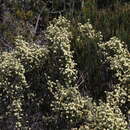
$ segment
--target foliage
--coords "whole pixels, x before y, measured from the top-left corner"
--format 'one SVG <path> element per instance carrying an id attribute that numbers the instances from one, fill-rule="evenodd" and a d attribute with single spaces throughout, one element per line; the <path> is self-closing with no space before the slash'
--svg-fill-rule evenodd
<path id="1" fill-rule="evenodd" d="M 93 105 L 90 98 L 86 97 L 87 98 L 82 97 L 78 90 L 76 88 L 72 88 L 64 89 L 64 88 L 60 86 L 58 94 L 54 95 L 56 96 L 56 101 L 52 103 L 52 107 L 54 114 L 56 123 L 57 124 L 55 125 L 60 127 L 57 129 L 62 129 L 64 128 L 69 129 L 73 127 L 78 126 L 83 123 L 86 122 L 91 122 L 92 114 L 91 110 L 92 110 L 94 106 Z"/>
<path id="2" fill-rule="evenodd" d="M 24 90 L 28 89 L 29 85 L 27 79 L 26 74 L 28 71 L 32 71 L 34 68 L 38 68 L 43 62 L 44 61 L 43 58 L 45 59 L 46 52 L 45 49 L 39 48 L 37 46 L 33 46 L 30 48 L 29 48 L 27 43 L 20 39 L 16 41 L 16 46 L 15 50 L 9 53 L 6 52 L 1 55 L 0 59 L 1 61 L 0 68 L 1 77 L 0 81 L 1 89 L 1 107 L 4 103 L 5 112 L 1 113 L 2 118 L 7 120 L 11 118 L 14 122 L 11 127 L 10 129 L 13 129 L 14 125 L 21 128 L 23 124 L 20 124 L 24 122 L 25 125 L 24 117 L 24 113 L 23 106 L 25 104 L 24 97 L 26 93 L 26 91 Z"/>
<path id="3" fill-rule="evenodd" d="M 99 0 L 89 0 L 85 2 L 81 12 L 82 12 L 82 16 L 80 19 L 83 23 L 86 22 L 87 19 L 90 19 L 92 24 L 93 24 L 95 29 L 101 31 L 104 37 L 103 39 L 104 41 L 108 41 L 111 37 L 115 36 L 126 42 L 128 46 L 129 49 L 130 47 L 129 40 L 130 40 L 128 35 L 130 31 L 128 27 L 130 22 L 128 21 L 130 20 L 129 17 L 130 8 L 129 3 L 128 1 L 118 0 L 108 0 L 104 2 L 105 1 Z"/>
<path id="4" fill-rule="evenodd" d="M 88 22 L 85 20 L 90 19 L 96 30 L 100 30 L 103 34 L 104 38 L 104 41 L 106 41 L 113 36 L 116 36 L 127 43 L 129 49 L 130 47 L 129 43 L 130 39 L 128 35 L 130 33 L 130 29 L 128 28 L 130 21 L 129 17 L 130 15 L 130 10 L 129 1 L 127 0 L 106 0 L 105 2 L 102 0 L 78 0 L 74 1 L 70 0 L 36 0 L 38 1 L 32 0 L 28 0 L 24 1 L 18 0 L 2 0 L 0 4 L 1 5 L 0 12 L 0 19 L 1 23 L 0 26 L 0 30 L 2 27 L 2 33 L 8 32 L 6 33 L 8 34 L 4 34 L 5 39 L 8 39 L 9 45 L 10 41 L 9 37 L 13 34 L 14 34 L 13 29 L 17 29 L 15 31 L 15 37 L 17 33 L 17 30 L 20 34 L 25 35 L 28 41 L 33 40 L 35 40 L 42 41 L 41 37 L 37 37 L 37 34 L 41 35 L 44 29 L 46 29 L 49 20 L 51 20 L 56 17 L 56 18 L 61 14 L 68 17 L 71 21 L 76 22 L 80 22 L 84 23 Z M 10 22 L 11 18 L 13 22 Z"/>
<path id="5" fill-rule="evenodd" d="M 8 52 L 3 52 L 0 56 L 0 104 L 1 108 L 0 117 L 0 129 L 33 129 L 31 130 L 40 129 L 46 129 L 44 130 L 53 129 L 60 130 L 67 129 L 76 129 L 83 130 L 81 129 L 95 130 L 110 129 L 123 130 L 127 129 L 128 124 L 125 113 L 123 110 L 127 106 L 126 102 L 127 94 L 127 81 L 129 77 L 129 69 L 130 65 L 129 60 L 129 53 L 124 44 L 124 43 L 115 37 L 110 39 L 108 42 L 103 42 L 101 33 L 95 31 L 90 23 L 82 24 L 81 23 L 77 24 L 77 31 L 73 30 L 72 22 L 61 16 L 59 18 L 52 21 L 47 28 L 45 34 L 47 44 L 42 46 L 36 44 L 31 42 L 27 42 L 21 37 L 17 37 L 14 44 L 14 49 Z M 81 85 L 77 82 L 80 79 L 79 74 L 84 71 L 86 74 L 82 87 L 86 89 L 83 95 L 83 90 L 81 91 Z M 104 82 L 108 82 L 109 85 L 103 86 Z M 76 50 L 84 51 L 78 54 Z M 108 75 L 109 79 L 108 80 L 105 76 Z M 102 80 L 104 76 L 107 79 Z M 86 61 L 82 62 L 83 58 Z M 101 96 L 97 95 L 101 93 Z"/>
<path id="6" fill-rule="evenodd" d="M 65 27 L 61 28 L 64 23 L 65 25 L 66 21 L 67 20 L 60 18 L 59 17 L 59 21 L 58 20 L 55 24 L 54 29 L 58 28 L 57 32 L 53 32 L 50 27 L 52 26 L 51 24 L 49 28 L 48 26 L 47 35 L 48 41 L 53 36 L 49 35 L 54 33 L 56 39 L 53 39 L 53 44 L 48 47 L 48 49 L 40 47 L 36 45 L 27 43 L 20 36 L 17 40 L 16 38 L 15 49 L 11 52 L 7 53 L 7 55 L 11 55 L 22 67 L 24 69 L 23 76 L 25 78 L 25 82 L 27 87 L 24 87 L 22 93 L 19 89 L 15 92 L 22 94 L 22 98 L 24 98 L 24 101 L 20 101 L 22 102 L 22 104 L 20 103 L 23 109 L 24 115 L 23 119 L 27 118 L 27 122 L 30 119 L 24 116 L 29 114 L 29 112 L 36 114 L 38 109 L 38 111 L 44 107 L 46 107 L 48 111 L 52 110 L 49 108 L 51 100 L 55 97 L 53 97 L 53 92 L 52 90 L 57 88 L 52 88 L 51 84 L 49 84 L 57 79 L 58 83 L 59 83 L 65 86 L 63 87 L 68 87 L 73 86 L 74 82 L 76 78 L 76 72 L 75 67 L 74 69 L 75 64 L 72 59 L 73 57 L 70 51 L 69 38 L 70 33 L 67 37 L 66 33 L 68 29 Z M 66 35 L 65 39 L 63 38 L 65 37 L 58 37 L 61 32 L 65 35 Z M 5 80 L 7 79 L 1 79 L 1 86 L 4 87 L 2 82 L 3 82 L 7 81 Z M 9 74 L 8 71 L 4 74 L 14 76 L 16 75 L 11 74 L 13 73 Z M 57 68 L 55 68 L 58 63 L 59 70 L 57 74 Z M 21 128 L 21 127 L 25 127 L 28 123 L 24 122 L 26 123 L 22 126 L 18 126 Z M 6 59 L 2 59 L 3 55 L 2 53 L 1 61 L 2 60 L 6 63 Z M 19 114 L 21 109 L 16 111 L 19 117 Z M 31 110 L 27 110 L 27 107 L 30 105 Z M 3 78 L 3 74 L 1 71 L 1 77 Z M 7 89 L 6 91 L 11 93 L 10 90 Z M 18 86 L 20 90 L 22 86 Z M 14 95 L 8 99 L 9 101 Z M 15 120 L 17 121 L 18 120 L 20 124 L 21 122 L 17 119 Z M 17 94 L 16 97 L 20 98 Z M 58 27 L 60 24 L 61 24 L 61 27 Z M 7 60 L 7 62 L 11 63 L 11 62 Z M 2 67 L 4 67 L 3 63 L 2 65 L 1 63 Z M 14 102 L 13 98 L 11 102 Z M 34 102 L 35 106 L 32 105 Z M 45 66 L 49 67 L 51 68 L 45 68 L 47 67 Z M 9 104 L 12 109 L 11 104 Z M 19 81 L 22 82 L 22 79 Z M 56 63 L 57 61 L 57 64 L 53 64 Z M 6 66 L 5 68 L 2 69 L 6 69 Z M 53 58 L 58 58 L 56 59 Z M 50 102 L 49 100 L 50 97 Z M 17 105 L 17 100 L 16 103 Z"/>
<path id="7" fill-rule="evenodd" d="M 22 64 L 14 57 L 10 54 L 6 53 L 2 53 L 4 54 L 0 57 L 1 64 L 0 65 L 0 88 L 1 94 L 0 98 L 1 102 L 0 101 L 1 109 L 1 115 L 0 113 L 1 118 L 5 120 L 5 119 L 8 120 L 13 117 L 15 117 L 15 118 L 11 120 L 16 120 L 14 125 L 16 125 L 16 127 L 21 127 L 23 120 L 22 105 L 24 96 L 23 98 L 24 89 L 27 87 L 27 83 L 24 75 L 25 71 L 25 70 Z M 7 126 L 10 127 L 12 126 Z M 5 107 L 2 107 L 3 106 Z"/>
<path id="8" fill-rule="evenodd" d="M 50 59 L 52 63 L 50 64 L 50 68 L 52 67 L 53 72 L 50 72 L 56 75 L 51 77 L 56 77 L 57 80 L 59 80 L 63 86 L 68 88 L 69 87 L 73 86 L 72 83 L 76 80 L 76 76 L 77 70 L 76 72 L 75 65 L 76 65 L 73 60 L 73 56 L 71 51 L 70 48 L 70 44 L 71 32 L 69 30 L 70 26 L 70 22 L 63 17 L 59 17 L 59 19 L 58 20 L 54 19 L 53 21 L 47 29 L 46 36 L 51 43 L 49 44 L 53 44 L 49 47 L 50 53 L 51 51 L 50 58 Z M 60 73 L 60 77 L 57 77 L 55 76 L 59 75 Z M 55 71 L 53 70 L 56 69 Z M 58 71 L 58 74 L 57 73 Z"/>
<path id="9" fill-rule="evenodd" d="M 130 75 L 130 66 L 129 53 L 125 46 L 124 42 L 121 42 L 118 38 L 114 37 L 107 42 L 99 45 L 102 53 L 103 53 L 104 57 L 102 63 L 103 64 L 106 66 L 107 66 L 108 74 L 109 72 L 109 77 L 111 77 L 111 83 L 112 83 L 114 87 L 113 86 L 113 91 L 111 92 L 113 96 L 114 102 L 116 102 L 118 103 L 118 107 L 120 104 L 120 106 L 124 103 L 125 103 L 127 95 L 127 83 L 129 79 Z M 110 99 L 107 100 L 113 103 Z"/>
<path id="10" fill-rule="evenodd" d="M 101 62 L 106 62 L 104 63 L 109 64 L 109 68 L 111 72 L 112 70 L 113 77 L 116 83 L 121 82 L 122 84 L 126 82 L 128 79 L 130 75 L 129 74 L 130 61 L 129 60 L 129 53 L 125 46 L 124 42 L 121 42 L 118 38 L 114 37 L 112 38 L 107 42 L 103 44 L 100 44 L 100 48 L 103 48 L 101 49 L 104 54 L 104 61 Z"/>
<path id="11" fill-rule="evenodd" d="M 79 70 L 78 76 L 82 78 L 81 79 L 79 78 L 78 82 L 78 86 L 83 90 L 81 90 L 85 95 L 89 93 L 95 98 L 97 99 L 97 95 L 99 96 L 100 93 L 102 93 L 102 89 L 98 89 L 102 87 L 100 87 L 102 82 L 104 82 L 102 79 L 100 67 L 101 64 L 100 55 L 98 52 L 99 48 L 97 43 L 101 43 L 103 38 L 103 37 L 101 34 L 101 32 L 97 32 L 90 23 L 89 19 L 85 24 L 83 24 L 79 23 L 73 26 L 73 23 L 71 27 L 73 38 L 71 44 L 72 50 L 74 50 L 75 61 L 77 62 L 77 66 Z"/>
<path id="12" fill-rule="evenodd" d="M 127 128 L 127 122 L 125 120 L 124 116 L 122 114 L 120 109 L 116 106 L 117 107 L 112 107 L 107 103 L 105 104 L 103 104 L 97 107 L 96 113 L 95 115 L 96 121 L 96 125 L 95 129 L 102 129 L 100 128 L 109 129 L 115 129 L 120 130 L 118 129 L 126 130 Z"/>

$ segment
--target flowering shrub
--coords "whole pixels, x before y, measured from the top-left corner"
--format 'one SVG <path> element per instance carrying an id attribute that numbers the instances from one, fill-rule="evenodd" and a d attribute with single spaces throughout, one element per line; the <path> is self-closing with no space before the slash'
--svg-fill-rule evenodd
<path id="1" fill-rule="evenodd" d="M 110 88 L 103 90 L 105 96 L 103 100 L 95 99 L 94 95 L 83 95 L 77 82 L 78 76 L 77 77 L 78 69 L 78 64 L 75 63 L 73 56 L 73 51 L 71 51 L 71 46 L 73 39 L 75 36 L 71 29 L 71 25 L 70 21 L 61 16 L 57 19 L 55 19 L 51 22 L 46 31 L 46 37 L 48 44 L 45 46 L 40 46 L 26 42 L 20 37 L 17 38 L 15 42 L 15 49 L 9 52 L 2 52 L 0 59 L 0 105 L 1 109 L 0 116 L 0 129 L 26 129 L 51 130 L 55 129 L 57 130 L 62 129 L 97 130 L 108 130 L 106 129 L 115 130 L 127 130 L 127 122 L 123 109 L 126 102 L 127 94 L 126 82 L 129 76 L 129 54 L 127 50 L 119 39 L 113 38 L 109 41 L 105 43 L 102 42 L 102 35 L 94 30 L 90 23 L 84 24 L 86 25 L 78 24 L 78 35 L 76 42 L 82 43 L 86 44 L 83 48 L 86 58 L 85 66 L 84 70 L 87 74 L 87 78 L 85 80 L 84 87 L 89 84 L 90 87 L 95 89 L 89 89 L 85 91 L 94 91 L 98 91 L 102 83 L 100 79 L 92 78 L 96 72 L 102 72 L 100 67 L 105 66 L 104 68 L 108 70 L 104 72 L 109 74 L 111 83 Z M 98 85 L 94 87 L 97 82 Z M 93 47 L 95 52 L 92 51 Z"/>
<path id="2" fill-rule="evenodd" d="M 105 60 L 101 62 L 104 62 L 109 65 L 109 71 L 110 69 L 113 73 L 112 78 L 114 78 L 115 82 L 118 83 L 118 82 L 122 83 L 122 84 L 126 82 L 130 76 L 129 74 L 130 70 L 130 66 L 129 53 L 125 46 L 125 43 L 120 41 L 118 38 L 114 37 L 112 38 L 107 42 L 99 45 L 103 54 L 104 54 L 104 58 Z"/>
<path id="3" fill-rule="evenodd" d="M 16 120 L 14 125 L 16 125 L 16 127 L 21 127 L 23 119 L 23 114 L 22 105 L 24 98 L 23 96 L 24 90 L 27 86 L 27 83 L 24 75 L 25 71 L 24 67 L 23 66 L 16 58 L 11 55 L 13 54 L 3 53 L 2 57 L 1 55 L 0 58 L 1 63 L 0 66 L 0 92 L 1 90 L 0 97 L 0 102 L 2 113 L 0 113 L 1 118 L 4 120 L 8 120 L 11 118 Z M 12 130 L 12 126 L 7 126 L 10 127 L 11 127 Z M 11 125 L 13 125 L 12 123 Z"/>
<path id="4" fill-rule="evenodd" d="M 55 76 L 51 76 L 51 77 L 55 77 L 57 78 L 56 79 L 60 81 L 60 82 L 63 86 L 68 88 L 69 87 L 74 86 L 72 85 L 76 79 L 77 70 L 75 69 L 75 65 L 76 65 L 73 60 L 73 54 L 70 49 L 70 42 L 72 35 L 70 31 L 70 21 L 69 21 L 63 17 L 60 16 L 58 20 L 56 19 L 55 18 L 51 24 L 50 22 L 50 26 L 47 29 L 46 36 L 50 42 L 51 45 L 49 46 L 50 54 L 50 61 L 51 59 L 50 70 L 52 67 L 53 72 L 49 72 L 54 75 L 55 73 Z M 61 77 L 56 77 L 58 74 Z M 55 68 L 55 72 L 54 70 Z"/>
<path id="5" fill-rule="evenodd" d="M 91 111 L 94 107 L 94 105 L 89 97 L 83 98 L 85 97 L 82 97 L 78 90 L 75 87 L 66 89 L 60 86 L 58 93 L 55 95 L 56 99 L 56 101 L 52 102 L 52 108 L 55 116 L 55 120 L 57 120 L 57 124 L 55 125 L 59 126 L 59 129 L 64 128 L 69 129 L 73 127 L 78 126 L 85 122 L 91 122 L 92 118 L 92 111 Z"/>
<path id="6" fill-rule="evenodd" d="M 127 86 L 130 76 L 130 56 L 128 50 L 126 48 L 125 43 L 120 41 L 118 38 L 114 37 L 107 42 L 102 44 L 99 44 L 100 48 L 104 58 L 103 59 L 105 60 L 102 60 L 102 64 L 103 64 L 108 67 L 107 68 L 112 85 L 111 84 L 112 88 L 113 91 L 109 92 L 105 92 L 107 93 L 107 100 L 112 106 L 114 105 L 116 105 L 123 108 L 122 109 L 123 112 L 127 113 L 128 110 L 126 110 L 128 106 L 122 107 L 125 104 L 127 100 L 128 96 L 128 84 Z"/>
<path id="7" fill-rule="evenodd" d="M 38 69 L 44 62 L 45 56 L 47 53 L 46 49 L 40 48 L 34 45 L 35 46 L 31 46 L 21 39 L 17 39 L 16 43 L 16 47 L 14 51 L 7 53 L 8 52 L 3 52 L 3 53 L 0 57 L 1 64 L 0 65 L 0 82 L 1 100 L 0 105 L 5 107 L 3 108 L 3 113 L 1 113 L 2 119 L 4 120 L 6 119 L 8 123 L 10 119 L 11 121 L 12 123 L 9 127 L 7 123 L 7 125 L 10 129 L 14 129 L 12 128 L 15 127 L 21 128 L 26 124 L 24 120 L 24 114 L 23 105 L 28 102 L 26 101 L 25 100 L 26 90 L 31 87 L 27 77 L 26 74 L 36 68 Z M 30 94 L 29 92 L 28 95 Z M 12 122 L 13 121 L 14 119 L 14 122 Z"/>

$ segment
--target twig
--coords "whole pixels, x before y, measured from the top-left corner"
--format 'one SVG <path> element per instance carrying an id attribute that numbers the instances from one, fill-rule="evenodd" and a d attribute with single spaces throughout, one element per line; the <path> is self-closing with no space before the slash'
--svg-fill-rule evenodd
<path id="1" fill-rule="evenodd" d="M 38 26 L 42 12 L 43 12 L 44 7 L 43 7 L 39 15 L 38 16 L 36 24 L 34 30 L 34 34 L 36 34 Z"/>

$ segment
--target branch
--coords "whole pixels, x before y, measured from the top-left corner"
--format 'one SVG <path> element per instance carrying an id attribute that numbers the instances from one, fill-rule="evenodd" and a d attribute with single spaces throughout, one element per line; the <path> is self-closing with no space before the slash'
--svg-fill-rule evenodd
<path id="1" fill-rule="evenodd" d="M 36 34 L 38 26 L 42 12 L 43 12 L 44 7 L 43 7 L 39 15 L 38 15 L 36 24 L 34 30 L 34 34 Z"/>

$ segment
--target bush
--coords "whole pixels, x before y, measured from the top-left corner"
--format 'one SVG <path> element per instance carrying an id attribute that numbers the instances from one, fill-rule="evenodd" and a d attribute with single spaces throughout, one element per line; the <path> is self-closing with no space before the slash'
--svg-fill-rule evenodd
<path id="1" fill-rule="evenodd" d="M 86 90 L 86 94 L 89 91 L 93 92 L 96 87 L 96 93 L 100 93 L 98 90 L 102 84 L 97 82 L 100 81 L 92 77 L 95 72 L 103 72 L 110 75 L 110 80 L 112 83 L 108 89 L 103 90 L 105 95 L 104 100 L 100 101 L 98 97 L 95 103 L 95 95 L 91 95 L 84 96 L 80 91 L 79 83 L 77 85 L 78 75 L 77 77 L 78 69 L 75 67 L 78 67 L 73 58 L 73 51 L 71 51 L 71 44 L 74 34 L 71 29 L 70 21 L 61 16 L 57 19 L 55 19 L 51 22 L 46 31 L 46 36 L 48 44 L 45 46 L 40 46 L 26 42 L 20 37 L 17 38 L 15 42 L 15 49 L 9 52 L 3 52 L 0 57 L 0 104 L 1 108 L 0 117 L 0 128 L 5 130 L 16 129 L 33 129 L 31 130 L 40 129 L 46 129 L 44 130 L 53 129 L 60 130 L 67 129 L 80 129 L 78 130 L 87 129 L 94 130 L 110 129 L 123 130 L 127 129 L 127 124 L 126 119 L 123 113 L 123 109 L 121 109 L 123 105 L 126 107 L 127 90 L 126 89 L 126 82 L 129 75 L 129 53 L 123 46 L 121 41 L 116 38 L 112 38 L 107 42 L 102 44 L 102 35 L 94 31 L 90 23 L 84 24 L 86 25 L 78 24 L 78 29 L 77 31 L 79 36 L 76 40 L 77 44 L 86 42 L 85 46 L 83 46 L 83 52 L 87 47 L 87 53 L 84 51 L 84 59 L 87 56 L 84 67 L 86 66 L 84 70 L 88 75 L 91 82 L 85 81 L 84 87 L 89 84 L 92 89 Z M 92 59 L 96 61 L 89 62 L 92 55 L 91 51 L 94 47 L 95 53 L 96 53 Z M 101 70 L 102 65 L 107 71 Z M 91 66 L 97 71 L 91 71 Z M 98 86 L 94 86 L 94 83 L 98 83 Z M 98 60 L 96 60 L 96 56 L 98 56 Z"/>
<path id="2" fill-rule="evenodd" d="M 12 124 L 10 125 L 16 125 L 16 127 L 21 127 L 22 124 L 24 120 L 23 119 L 23 112 L 22 108 L 24 97 L 23 98 L 24 90 L 27 86 L 27 84 L 25 76 L 24 77 L 25 70 L 23 66 L 16 58 L 11 55 L 13 54 L 7 53 L 3 53 L 2 57 L 1 55 L 0 58 L 1 63 L 0 66 L 0 88 L 1 94 L 0 98 L 1 102 L 0 101 L 1 109 L 1 113 L 0 115 L 3 120 L 10 120 L 12 117 Z M 15 126 L 8 126 L 9 124 L 7 124 L 7 126 L 12 128 L 9 129 L 11 129 Z M 14 119 L 14 123 L 13 121 Z"/>

